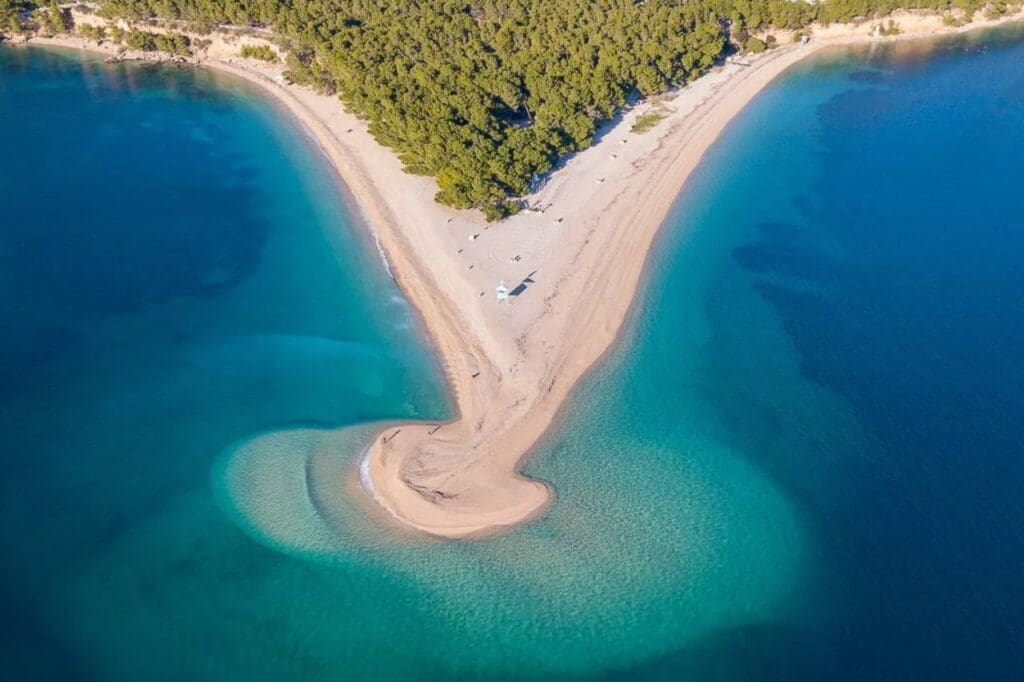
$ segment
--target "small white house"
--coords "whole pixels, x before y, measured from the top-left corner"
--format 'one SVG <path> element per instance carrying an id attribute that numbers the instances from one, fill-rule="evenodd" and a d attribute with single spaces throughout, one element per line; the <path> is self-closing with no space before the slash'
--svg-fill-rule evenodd
<path id="1" fill-rule="evenodd" d="M 510 291 L 502 280 L 496 288 L 496 300 L 500 302 L 508 300 L 510 295 Z"/>

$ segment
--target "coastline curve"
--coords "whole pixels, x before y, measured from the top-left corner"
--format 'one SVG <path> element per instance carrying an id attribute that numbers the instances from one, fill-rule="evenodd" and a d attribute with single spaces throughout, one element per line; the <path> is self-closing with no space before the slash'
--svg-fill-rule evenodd
<path id="1" fill-rule="evenodd" d="M 345 110 L 335 98 L 281 82 L 269 67 L 218 58 L 201 60 L 201 65 L 248 80 L 283 106 L 314 139 L 356 201 L 392 275 L 424 323 L 448 381 L 457 417 L 441 426 L 414 422 L 392 425 L 377 434 L 355 463 L 363 490 L 403 526 L 446 539 L 477 538 L 499 533 L 543 514 L 554 497 L 551 485 L 519 473 L 519 466 L 555 421 L 572 389 L 615 343 L 641 283 L 654 237 L 692 172 L 726 127 L 755 96 L 792 65 L 828 46 L 930 37 L 1020 20 L 1024 14 L 952 28 L 943 24 L 938 14 L 900 15 L 901 35 L 882 39 L 871 34 L 869 25 L 823 27 L 811 43 L 786 45 L 743 62 L 733 60 L 682 89 L 669 102 L 673 111 L 653 130 L 643 134 L 630 129 L 643 107 L 627 112 L 595 145 L 571 158 L 528 200 L 535 209 L 514 216 L 492 230 L 475 214 L 455 211 L 433 203 L 433 181 L 405 173 L 399 158 L 372 139 L 364 122 Z M 518 283 L 509 301 L 495 301 L 494 286 L 503 281 Z M 32 39 L 35 43 L 91 49 L 78 39 Z"/>

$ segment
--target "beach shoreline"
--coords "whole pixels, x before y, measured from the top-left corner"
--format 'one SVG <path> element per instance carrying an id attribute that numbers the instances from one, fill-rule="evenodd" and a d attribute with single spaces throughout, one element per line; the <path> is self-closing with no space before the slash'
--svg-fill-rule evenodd
<path id="1" fill-rule="evenodd" d="M 527 201 L 543 211 L 528 211 L 490 226 L 478 214 L 448 209 L 433 202 L 433 180 L 405 174 L 396 156 L 371 138 L 364 123 L 343 108 L 338 99 L 279 81 L 275 68 L 233 58 L 223 52 L 195 63 L 251 82 L 287 110 L 314 139 L 334 167 L 385 255 L 393 277 L 421 318 L 449 384 L 457 417 L 442 425 L 407 423 L 389 425 L 370 442 L 357 465 L 363 489 L 403 527 L 446 538 L 487 537 L 543 515 L 555 495 L 551 485 L 519 473 L 520 464 L 556 422 L 568 397 L 583 378 L 613 348 L 630 313 L 646 271 L 654 239 L 693 171 L 732 120 L 766 87 L 792 65 L 828 47 L 939 36 L 1020 20 L 1024 14 L 957 27 L 945 26 L 938 14 L 896 13 L 902 34 L 892 37 L 870 36 L 874 23 L 816 28 L 810 43 L 786 45 L 754 57 L 731 60 L 677 92 L 659 98 L 668 112 L 653 130 L 642 133 L 630 131 L 637 118 L 653 105 L 644 102 L 607 126 L 596 144 L 566 161 Z M 86 49 L 112 54 L 76 38 L 34 39 L 29 43 Z M 495 286 L 504 281 L 515 294 L 502 303 L 495 299 Z"/>

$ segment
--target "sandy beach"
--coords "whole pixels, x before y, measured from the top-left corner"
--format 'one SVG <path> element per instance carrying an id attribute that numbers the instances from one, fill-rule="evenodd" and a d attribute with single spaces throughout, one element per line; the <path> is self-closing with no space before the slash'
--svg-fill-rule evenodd
<path id="1" fill-rule="evenodd" d="M 1024 14 L 957 28 L 946 26 L 939 15 L 900 13 L 893 15 L 903 33 L 892 39 L 871 36 L 877 22 L 815 29 L 810 43 L 785 45 L 760 55 L 731 60 L 683 89 L 660 98 L 667 116 L 648 132 L 632 132 L 633 124 L 654 104 L 642 103 L 607 126 L 597 144 L 567 160 L 527 202 L 536 209 L 490 225 L 476 212 L 450 210 L 433 202 L 435 186 L 432 179 L 407 175 L 394 154 L 374 141 L 359 118 L 345 111 L 337 99 L 279 81 L 276 68 L 235 57 L 237 47 L 215 41 L 199 63 L 249 80 L 285 106 L 316 140 L 344 181 L 384 250 L 394 277 L 423 319 L 445 371 L 459 416 L 441 427 L 418 423 L 390 426 L 369 444 L 362 460 L 366 491 L 401 524 L 439 537 L 464 538 L 493 534 L 542 514 L 555 492 L 547 483 L 520 475 L 517 468 L 553 422 L 575 385 L 615 342 L 642 278 L 652 241 L 691 173 L 727 125 L 762 89 L 793 64 L 827 47 L 876 40 L 880 42 L 949 33 L 1024 18 Z M 32 39 L 35 43 L 98 49 L 78 38 Z M 513 293 L 507 301 L 497 301 L 495 288 L 502 281 Z"/>

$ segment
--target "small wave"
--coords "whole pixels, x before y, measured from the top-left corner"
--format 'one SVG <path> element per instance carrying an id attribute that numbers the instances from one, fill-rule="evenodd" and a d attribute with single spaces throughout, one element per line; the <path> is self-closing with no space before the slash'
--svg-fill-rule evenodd
<path id="1" fill-rule="evenodd" d="M 395 282 L 395 278 L 385 251 L 380 241 L 378 231 L 373 227 L 371 222 L 364 217 L 364 221 L 367 225 L 373 237 L 374 243 L 380 257 L 383 266 L 389 277 Z"/>
<path id="2" fill-rule="evenodd" d="M 358 472 L 360 484 L 366 493 L 392 518 L 401 526 L 415 530 L 419 530 L 395 512 L 391 507 L 382 503 L 373 483 L 370 471 L 370 453 L 373 441 L 371 441 L 360 453 L 358 461 Z"/>
<path id="3" fill-rule="evenodd" d="M 392 269 L 385 250 L 380 240 L 379 232 L 374 226 L 373 222 L 367 214 L 362 205 L 358 202 L 353 200 L 347 204 L 350 209 L 354 208 L 358 211 L 359 218 L 372 237 L 374 244 L 384 268 L 388 275 L 393 281 L 397 281 Z"/>
<path id="4" fill-rule="evenodd" d="M 376 498 L 376 491 L 374 487 L 370 473 L 370 445 L 368 445 L 359 453 L 358 466 L 360 484 L 367 493 Z"/>

